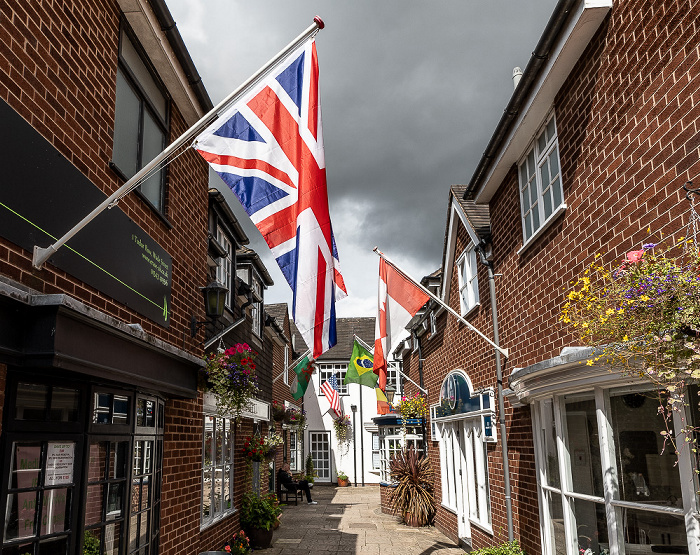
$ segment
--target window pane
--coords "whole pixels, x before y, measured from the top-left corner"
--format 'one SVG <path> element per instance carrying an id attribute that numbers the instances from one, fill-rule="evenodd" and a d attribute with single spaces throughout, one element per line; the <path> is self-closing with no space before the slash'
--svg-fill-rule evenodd
<path id="1" fill-rule="evenodd" d="M 111 454 L 109 477 L 117 479 L 122 478 L 126 478 L 127 472 L 128 450 L 128 441 L 122 441 L 124 442 L 112 443 L 112 456 Z"/>
<path id="2" fill-rule="evenodd" d="M 132 177 L 138 169 L 138 147 L 140 112 L 140 100 L 124 76 L 121 69 L 117 69 L 116 102 L 114 128 L 114 144 L 112 156 L 113 161 L 121 171 L 128 178 Z"/>
<path id="3" fill-rule="evenodd" d="M 166 101 L 151 73 L 147 68 L 128 37 L 123 31 L 121 37 L 121 54 L 130 70 L 134 73 L 136 79 L 144 90 L 147 96 L 163 119 L 165 119 L 166 111 Z"/>
<path id="4" fill-rule="evenodd" d="M 533 205 L 532 213 L 533 221 L 533 232 L 538 230 L 540 226 L 540 219 L 539 206 L 537 205 Z"/>
<path id="5" fill-rule="evenodd" d="M 583 555 L 589 548 L 594 555 L 602 555 L 602 549 L 608 550 L 608 539 L 607 524 L 604 505 L 602 504 L 575 499 L 573 501 L 578 539 L 579 553 Z"/>
<path id="6" fill-rule="evenodd" d="M 17 389 L 16 412 L 15 418 L 19 420 L 46 420 L 46 411 L 48 400 L 48 386 L 31 384 L 19 383 Z"/>
<path id="7" fill-rule="evenodd" d="M 122 515 L 123 502 L 124 488 L 124 483 L 112 483 L 108 485 L 107 510 L 107 520 L 109 521 Z"/>
<path id="8" fill-rule="evenodd" d="M 215 450 L 216 451 L 215 460 L 215 464 L 220 464 L 224 462 L 223 458 L 224 448 L 224 439 L 223 418 L 217 418 L 216 421 Z"/>
<path id="9" fill-rule="evenodd" d="M 129 398 L 127 397 L 115 395 L 113 401 L 113 417 L 112 422 L 115 424 L 128 424 L 129 420 L 128 416 L 129 410 Z"/>
<path id="10" fill-rule="evenodd" d="M 105 527 L 104 540 L 104 555 L 118 555 L 120 551 L 121 530 L 122 526 L 121 522 L 115 522 L 117 523 L 110 524 Z"/>
<path id="11" fill-rule="evenodd" d="M 544 219 L 546 220 L 552 213 L 551 188 L 543 192 L 543 197 L 544 205 L 543 203 L 544 213 Z"/>
<path id="12" fill-rule="evenodd" d="M 67 488 L 45 490 L 43 493 L 42 518 L 41 535 L 46 535 L 64 531 L 70 528 L 70 490 Z"/>
<path id="13" fill-rule="evenodd" d="M 39 544 L 39 555 L 63 555 L 68 553 L 68 537 L 60 537 L 58 538 L 51 538 L 46 540 L 42 540 Z"/>
<path id="14" fill-rule="evenodd" d="M 52 392 L 51 409 L 51 413 L 50 420 L 64 422 L 78 422 L 79 394 L 77 390 L 71 389 L 67 389 L 55 387 Z"/>
<path id="15" fill-rule="evenodd" d="M 87 491 L 86 506 L 85 511 L 84 522 L 85 526 L 100 523 L 102 520 L 103 498 L 103 485 L 89 485 Z"/>
<path id="16" fill-rule="evenodd" d="M 105 470 L 107 458 L 107 448 L 109 444 L 106 442 L 92 442 L 89 448 L 89 456 L 88 479 L 89 482 L 96 482 L 105 479 Z"/>
<path id="17" fill-rule="evenodd" d="M 562 204 L 563 198 L 563 194 L 561 186 L 561 182 L 559 177 L 556 177 L 552 185 L 552 191 L 554 199 L 554 208 L 558 207 Z"/>
<path id="18" fill-rule="evenodd" d="M 537 204 L 537 188 L 536 183 L 534 180 L 530 182 L 529 191 L 530 189 L 530 206 L 533 207 Z"/>
<path id="19" fill-rule="evenodd" d="M 532 149 L 528 154 L 527 158 L 528 172 L 528 176 L 529 180 L 534 176 L 535 172 L 536 165 L 535 164 L 534 152 Z"/>
<path id="20" fill-rule="evenodd" d="M 36 509 L 38 501 L 38 491 L 14 494 L 8 494 L 7 499 L 7 503 L 5 527 L 5 540 L 10 540 L 34 536 L 36 533 Z"/>
<path id="21" fill-rule="evenodd" d="M 547 141 L 544 130 L 540 135 L 537 140 L 538 148 L 538 154 L 540 157 L 546 147 Z"/>
<path id="22" fill-rule="evenodd" d="M 665 428 L 663 416 L 658 414 L 659 400 L 652 395 L 635 393 L 611 397 L 611 409 L 616 448 L 617 467 L 620 486 L 620 499 L 630 501 L 682 508 L 682 494 L 679 470 L 676 465 L 677 459 L 672 448 L 667 445 L 663 455 L 663 437 L 661 433 Z"/>
<path id="23" fill-rule="evenodd" d="M 211 416 L 205 416 L 204 446 L 204 466 L 211 466 L 213 463 L 212 457 L 213 449 L 214 432 L 215 418 Z"/>
<path id="24" fill-rule="evenodd" d="M 163 150 L 164 144 L 164 135 L 160 127 L 148 110 L 145 110 L 143 122 L 143 148 L 141 158 L 141 167 L 145 166 L 159 154 Z M 158 210 L 162 210 L 162 194 L 163 170 L 161 169 L 155 173 L 140 185 L 140 190 L 146 197 Z"/>
<path id="25" fill-rule="evenodd" d="M 548 143 L 555 135 L 555 122 L 553 116 L 548 123 L 546 129 Z"/>
<path id="26" fill-rule="evenodd" d="M 37 444 L 15 444 L 13 456 L 14 458 L 11 469 L 11 487 L 19 489 L 30 488 L 35 488 L 39 486 L 41 473 L 41 446 Z"/>
<path id="27" fill-rule="evenodd" d="M 670 515 L 631 509 L 623 509 L 623 515 L 625 546 L 627 553 L 635 553 L 646 552 L 650 547 L 652 553 L 669 554 L 688 553 L 687 544 L 688 539 L 683 516 Z"/>
<path id="28" fill-rule="evenodd" d="M 525 235 L 526 239 L 530 237 L 532 235 L 531 218 L 531 214 L 527 213 L 525 217 Z"/>
<path id="29" fill-rule="evenodd" d="M 564 521 L 561 495 L 550 491 L 544 491 L 547 502 L 549 511 L 549 533 L 554 545 L 553 553 L 556 555 L 566 555 L 566 547 Z"/>
<path id="30" fill-rule="evenodd" d="M 524 188 L 527 183 L 528 183 L 527 166 L 526 162 L 523 162 L 520 167 L 520 182 L 521 188 Z"/>
<path id="31" fill-rule="evenodd" d="M 541 417 L 541 438 L 543 454 L 545 459 L 544 469 L 546 484 L 552 487 L 560 488 L 559 462 L 557 448 L 553 401 L 550 399 L 542 402 Z"/>
<path id="32" fill-rule="evenodd" d="M 205 469 L 203 473 L 203 501 L 202 506 L 203 516 L 207 517 L 210 516 L 211 505 L 212 483 L 212 469 Z"/>
<path id="33" fill-rule="evenodd" d="M 594 399 L 566 403 L 566 423 L 568 435 L 569 451 L 571 458 L 571 468 L 573 491 L 603 497 L 602 474 L 595 404 Z"/>

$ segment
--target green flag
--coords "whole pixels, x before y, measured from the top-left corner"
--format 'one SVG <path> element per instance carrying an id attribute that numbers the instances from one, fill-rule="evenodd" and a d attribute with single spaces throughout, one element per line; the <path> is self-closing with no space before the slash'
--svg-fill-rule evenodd
<path id="1" fill-rule="evenodd" d="M 298 400 L 303 396 L 307 388 L 313 372 L 313 367 L 312 363 L 313 361 L 307 354 L 297 363 L 293 369 L 296 375 L 291 384 L 290 385 L 290 389 L 293 399 Z"/>
<path id="2" fill-rule="evenodd" d="M 352 354 L 344 380 L 344 384 L 353 383 L 357 383 L 371 388 L 375 388 L 379 377 L 373 371 L 373 355 L 355 339 Z"/>

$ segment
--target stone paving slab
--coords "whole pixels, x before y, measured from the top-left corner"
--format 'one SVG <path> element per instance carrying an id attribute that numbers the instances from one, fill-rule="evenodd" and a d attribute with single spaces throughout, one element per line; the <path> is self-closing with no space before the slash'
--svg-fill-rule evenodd
<path id="1" fill-rule="evenodd" d="M 256 551 L 265 555 L 348 555 L 360 553 L 370 555 L 424 555 L 437 552 L 441 555 L 464 555 L 464 551 L 433 527 L 413 528 L 401 524 L 396 517 L 382 513 L 380 509 L 380 494 L 377 486 L 339 488 L 332 486 L 317 485 L 311 494 L 318 505 L 283 506 L 280 526 L 274 533 L 272 545 L 269 549 Z"/>

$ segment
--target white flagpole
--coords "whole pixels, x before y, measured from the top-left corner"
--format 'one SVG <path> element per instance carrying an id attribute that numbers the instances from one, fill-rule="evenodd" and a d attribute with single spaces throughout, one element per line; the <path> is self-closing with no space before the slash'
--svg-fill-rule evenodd
<path id="1" fill-rule="evenodd" d="M 221 112 L 237 101 L 271 72 L 283 59 L 304 42 L 312 37 L 325 26 L 320 17 L 316 16 L 313 24 L 303 32 L 259 70 L 205 115 L 118 189 L 54 243 L 45 248 L 34 245 L 33 266 L 40 270 L 44 263 L 62 246 L 90 222 L 113 203 L 122 198 L 138 186 L 141 180 L 179 148 L 189 142 L 215 120 Z"/>
<path id="2" fill-rule="evenodd" d="M 508 359 L 508 350 L 504 349 L 497 345 L 455 311 L 448 305 L 440 299 L 401 269 L 376 247 L 372 250 L 388 262 L 398 271 L 402 274 L 432 299 L 454 316 L 488 343 L 496 349 Z"/>
<path id="3" fill-rule="evenodd" d="M 285 368 L 286 369 L 275 378 L 273 380 L 273 384 L 282 377 L 291 369 L 295 367 L 303 358 L 310 354 L 311 350 L 307 348 L 307 350 L 303 355 L 299 356 L 295 362 Z"/>
<path id="4" fill-rule="evenodd" d="M 358 336 L 355 334 L 353 334 L 353 338 L 359 342 L 365 349 L 373 354 L 374 350 L 374 347 L 371 347 L 366 343 Z"/>

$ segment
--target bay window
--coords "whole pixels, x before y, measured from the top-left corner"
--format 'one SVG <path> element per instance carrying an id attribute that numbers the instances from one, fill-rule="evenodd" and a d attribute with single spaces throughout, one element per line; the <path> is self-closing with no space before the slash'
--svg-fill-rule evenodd
<path id="1" fill-rule="evenodd" d="M 234 438 L 235 421 L 231 418 L 224 417 L 214 414 L 204 414 L 202 498 L 201 519 L 201 528 L 206 527 L 234 510 L 233 501 L 233 472 Z"/>

